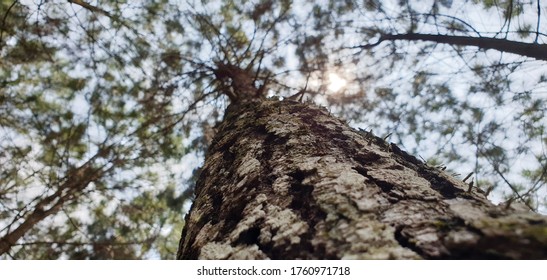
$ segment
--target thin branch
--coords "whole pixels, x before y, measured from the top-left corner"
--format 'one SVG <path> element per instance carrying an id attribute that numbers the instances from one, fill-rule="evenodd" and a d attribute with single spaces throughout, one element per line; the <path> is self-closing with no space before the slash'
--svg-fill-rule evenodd
<path id="1" fill-rule="evenodd" d="M 56 245 L 67 245 L 80 246 L 93 245 L 116 246 L 124 246 L 142 244 L 148 243 L 154 238 L 147 238 L 147 239 L 140 241 L 118 242 L 76 242 L 54 241 L 43 241 L 27 242 L 23 242 L 14 244 L 14 246 L 18 246 L 39 245 L 49 245 L 47 246 Z"/>
<path id="2" fill-rule="evenodd" d="M 503 176 L 502 172 L 500 172 L 498 168 L 495 167 L 494 170 L 505 182 L 511 189 L 519 200 L 525 204 L 530 210 L 535 211 L 536 211 L 529 203 L 526 199 L 523 198 L 515 187 Z"/>
<path id="3" fill-rule="evenodd" d="M 69 3 L 77 5 L 82 7 L 92 12 L 96 12 L 104 15 L 110 17 L 112 17 L 110 13 L 96 6 L 91 5 L 83 1 L 79 0 L 67 0 Z"/>
<path id="4" fill-rule="evenodd" d="M 536 36 L 534 42 L 535 43 L 537 44 L 538 43 L 539 33 L 540 23 L 541 9 L 540 4 L 540 0 L 538 0 L 537 3 L 537 21 L 536 32 Z"/>
<path id="5" fill-rule="evenodd" d="M 482 37 L 481 33 L 477 30 L 470 24 L 463 20 L 454 16 L 443 14 L 437 14 L 425 13 L 420 15 L 428 17 L 429 16 L 438 17 L 436 16 L 443 17 L 444 17 L 457 21 L 466 26 L 475 33 L 478 37 Z M 434 25 L 438 26 L 437 24 Z"/>
<path id="6" fill-rule="evenodd" d="M 7 29 L 5 27 L 7 18 L 11 10 L 15 5 L 19 1 L 15 0 L 8 8 L 6 11 L 2 20 L 2 27 L 0 30 L 0 50 L 2 49 L 3 31 L 3 30 Z"/>

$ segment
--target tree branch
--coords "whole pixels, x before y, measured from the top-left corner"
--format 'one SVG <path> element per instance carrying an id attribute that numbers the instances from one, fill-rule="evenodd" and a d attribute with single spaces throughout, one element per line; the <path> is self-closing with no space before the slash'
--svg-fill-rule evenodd
<path id="1" fill-rule="evenodd" d="M 536 36 L 534 42 L 534 43 L 538 43 L 539 33 L 540 23 L 541 13 L 541 9 L 540 0 L 538 0 L 537 3 L 537 21 L 536 32 Z"/>
<path id="2" fill-rule="evenodd" d="M 504 39 L 480 37 L 459 36 L 445 35 L 422 34 L 418 33 L 409 33 L 405 34 L 382 34 L 376 43 L 356 46 L 351 48 L 368 49 L 375 47 L 384 41 L 406 40 L 411 41 L 415 41 L 419 40 L 424 41 L 430 41 L 438 43 L 467 46 L 475 46 L 484 49 L 493 49 L 502 52 L 506 52 L 516 54 L 541 60 L 547 61 L 547 45 L 545 44 L 526 43 Z"/>
<path id="3" fill-rule="evenodd" d="M 110 13 L 96 6 L 91 5 L 83 1 L 79 0 L 67 0 L 69 3 L 78 5 L 92 12 L 95 12 L 111 17 Z"/>
<path id="4" fill-rule="evenodd" d="M 66 180 L 59 188 L 56 192 L 46 197 L 37 203 L 34 209 L 16 229 L 8 233 L 4 236 L 0 238 L 0 255 L 1 255 L 9 251 L 11 247 L 35 225 L 49 216 L 58 212 L 65 203 L 77 199 L 79 190 L 80 191 L 88 185 L 88 184 L 97 180 L 112 167 L 105 170 L 93 168 L 91 160 L 74 170 L 66 177 Z"/>
<path id="5" fill-rule="evenodd" d="M 5 30 L 7 18 L 11 10 L 18 2 L 19 1 L 13 1 L 11 5 L 9 6 L 4 15 L 2 21 L 2 27 L 0 30 L 0 50 L 2 49 L 3 31 Z"/>

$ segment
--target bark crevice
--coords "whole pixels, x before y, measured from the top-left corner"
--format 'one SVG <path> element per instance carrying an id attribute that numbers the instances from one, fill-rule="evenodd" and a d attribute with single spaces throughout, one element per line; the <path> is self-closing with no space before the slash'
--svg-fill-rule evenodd
<path id="1" fill-rule="evenodd" d="M 227 116 L 210 148 L 196 187 L 196 199 L 187 218 L 177 257 L 187 259 L 395 259 L 494 258 L 547 258 L 547 218 L 536 214 L 517 210 L 512 206 L 506 209 L 492 205 L 482 193 L 443 171 L 431 167 L 372 133 L 354 130 L 322 108 L 292 101 L 261 100 L 239 104 Z"/>

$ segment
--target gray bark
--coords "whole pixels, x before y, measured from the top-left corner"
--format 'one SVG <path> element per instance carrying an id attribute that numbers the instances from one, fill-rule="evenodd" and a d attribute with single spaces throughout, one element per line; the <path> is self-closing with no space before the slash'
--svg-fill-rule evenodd
<path id="1" fill-rule="evenodd" d="M 322 108 L 293 101 L 258 100 L 231 106 L 209 150 L 196 187 L 196 197 L 190 212 L 187 216 L 177 255 L 178 259 L 437 259 L 483 258 L 547 259 L 547 217 L 514 206 L 496 206 L 489 202 L 482 192 L 438 169 L 429 166 L 372 134 L 354 130 Z"/>

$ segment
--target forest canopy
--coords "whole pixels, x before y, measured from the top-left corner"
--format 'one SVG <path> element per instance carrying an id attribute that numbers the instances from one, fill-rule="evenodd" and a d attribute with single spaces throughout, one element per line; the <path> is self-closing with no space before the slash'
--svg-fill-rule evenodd
<path id="1" fill-rule="evenodd" d="M 67 0 L 34 1 L 0 0 L 0 259 L 174 259 L 185 214 L 191 202 L 194 180 L 229 100 L 224 83 L 215 72 L 217 65 L 233 65 L 256 73 L 253 83 L 271 98 L 288 98 L 300 92 L 304 100 L 319 104 L 354 127 L 382 136 L 425 162 L 472 182 L 496 203 L 517 203 L 536 212 L 547 213 L 547 104 L 547 6 L 540 1 L 491 0 L 387 1 L 293 1 L 283 0 L 181 1 L 155 0 L 125 1 Z"/>

